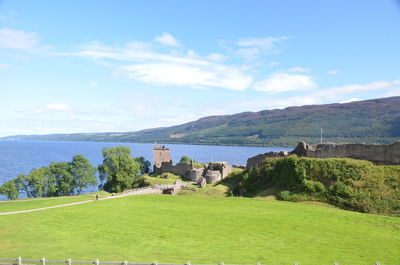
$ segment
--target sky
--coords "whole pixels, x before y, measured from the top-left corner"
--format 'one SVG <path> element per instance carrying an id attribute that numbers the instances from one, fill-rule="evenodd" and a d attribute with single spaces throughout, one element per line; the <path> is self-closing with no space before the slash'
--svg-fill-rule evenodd
<path id="1" fill-rule="evenodd" d="M 179 124 L 212 115 L 221 115 L 313 104 L 340 103 L 400 95 L 400 2 L 393 0 L 220 0 L 182 1 L 178 0 L 142 1 L 61 0 L 57 1 L 0 0 L 0 135 L 100 132 L 124 132 Z"/>

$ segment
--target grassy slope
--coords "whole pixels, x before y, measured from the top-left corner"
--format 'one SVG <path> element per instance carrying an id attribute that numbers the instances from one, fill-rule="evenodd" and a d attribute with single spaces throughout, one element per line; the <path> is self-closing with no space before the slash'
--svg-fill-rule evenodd
<path id="1" fill-rule="evenodd" d="M 344 158 L 319 159 L 290 156 L 288 157 L 266 159 L 262 167 L 254 170 L 247 171 L 243 174 L 235 177 L 233 194 L 251 197 L 273 195 L 277 194 L 280 199 L 291 201 L 305 201 L 312 200 L 326 202 L 344 209 L 370 213 L 396 216 L 400 217 L 400 166 L 379 166 L 367 161 Z"/>
<path id="2" fill-rule="evenodd" d="M 50 210 L 0 217 L 0 257 L 12 257 L 60 259 L 72 258 L 76 260 L 93 260 L 97 258 L 104 261 L 121 261 L 125 259 L 132 261 L 184 262 L 189 260 L 193 263 L 216 263 L 222 261 L 229 263 L 254 263 L 258 261 L 271 264 L 291 263 L 296 261 L 302 264 L 331 264 L 335 261 L 339 261 L 343 264 L 372 264 L 376 261 L 380 261 L 384 264 L 400 264 L 400 219 L 391 217 L 370 215 L 316 206 L 277 201 L 242 198 L 201 198 L 197 197 L 145 195 L 127 197 Z"/>

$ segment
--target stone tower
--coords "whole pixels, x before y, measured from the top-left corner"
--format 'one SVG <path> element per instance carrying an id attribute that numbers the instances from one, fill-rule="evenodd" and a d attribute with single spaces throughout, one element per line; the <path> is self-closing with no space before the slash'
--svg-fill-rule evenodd
<path id="1" fill-rule="evenodd" d="M 154 153 L 154 167 L 161 167 L 163 161 L 164 162 L 171 162 L 170 150 L 164 146 L 153 145 L 155 146 L 153 147 Z"/>

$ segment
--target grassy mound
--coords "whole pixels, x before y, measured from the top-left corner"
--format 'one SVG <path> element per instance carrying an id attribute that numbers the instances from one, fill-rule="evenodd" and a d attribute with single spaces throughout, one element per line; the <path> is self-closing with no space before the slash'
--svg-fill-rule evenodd
<path id="1" fill-rule="evenodd" d="M 273 195 L 274 191 L 279 199 L 290 201 L 303 201 L 312 200 L 330 203 L 341 208 L 361 212 L 400 216 L 400 166 L 378 166 L 366 161 L 340 158 L 334 159 L 322 159 L 302 158 L 294 156 L 267 159 L 261 168 L 245 172 L 236 178 L 236 185 L 233 191 L 235 195 L 253 196 L 268 191 Z"/>
<path id="2" fill-rule="evenodd" d="M 384 264 L 400 264 L 400 218 L 370 215 L 317 206 L 277 201 L 231 197 L 225 198 L 195 197 L 159 195 L 142 195 L 95 201 L 91 203 L 42 211 L 6 216 L 0 216 L 0 257 L 42 258 L 53 259 L 93 260 L 97 258 L 103 261 L 121 261 L 126 260 L 139 262 L 180 263 L 190 261 L 194 264 L 216 264 L 222 261 L 232 264 L 255 264 L 258 260 L 263 264 L 293 264 L 294 260 L 302 264 L 332 264 L 335 260 L 343 264 L 374 264 L 377 260 Z"/>

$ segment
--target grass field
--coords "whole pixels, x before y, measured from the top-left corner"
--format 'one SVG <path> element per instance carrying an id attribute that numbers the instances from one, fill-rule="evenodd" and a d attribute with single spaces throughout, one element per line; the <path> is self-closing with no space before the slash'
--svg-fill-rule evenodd
<path id="1" fill-rule="evenodd" d="M 0 213 L 15 211 L 24 210 L 34 209 L 64 204 L 95 199 L 95 195 L 97 194 L 101 197 L 110 195 L 107 192 L 102 191 L 83 195 L 75 196 L 56 197 L 42 198 L 24 199 L 16 200 L 0 201 Z"/>
<path id="2" fill-rule="evenodd" d="M 335 260 L 343 264 L 372 264 L 378 260 L 383 264 L 400 264 L 400 218 L 357 213 L 313 205 L 269 200 L 242 198 L 221 198 L 156 195 L 132 196 L 67 207 L 7 216 L 0 216 L 0 257 L 13 257 L 34 258 L 87 260 L 120 261 L 170 262 L 215 263 L 255 264 L 258 260 L 264 264 L 292 264 L 295 260 L 301 264 L 332 264 Z"/>

